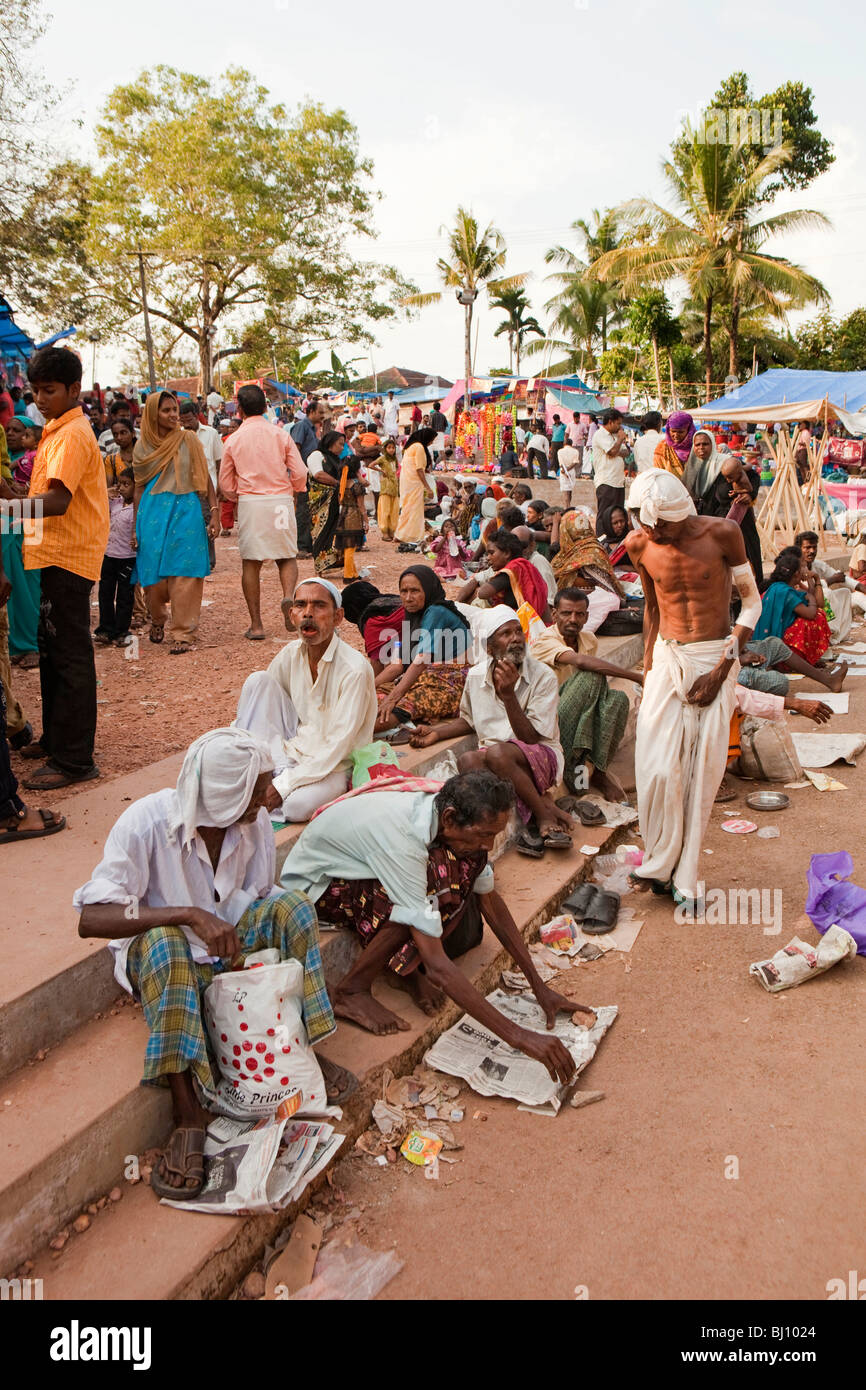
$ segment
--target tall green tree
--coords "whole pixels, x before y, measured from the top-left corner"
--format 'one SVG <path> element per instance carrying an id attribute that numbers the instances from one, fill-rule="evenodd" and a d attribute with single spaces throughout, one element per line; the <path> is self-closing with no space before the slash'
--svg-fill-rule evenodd
<path id="1" fill-rule="evenodd" d="M 840 320 L 827 311 L 801 325 L 796 332 L 794 344 L 796 366 L 803 369 L 841 371 L 866 371 L 866 307 L 859 307 Z"/>
<path id="2" fill-rule="evenodd" d="M 482 232 L 472 212 L 458 206 L 453 227 L 448 230 L 448 257 L 438 258 L 437 269 L 446 288 L 455 290 L 457 299 L 464 310 L 464 409 L 469 410 L 471 391 L 472 364 L 471 333 L 474 306 L 481 289 L 486 286 L 490 298 L 523 285 L 528 277 L 524 274 L 503 277 L 507 253 L 505 240 L 501 232 L 491 222 Z M 444 291 L 432 291 L 405 297 L 402 302 L 409 308 L 422 308 L 441 301 L 444 296 Z"/>
<path id="3" fill-rule="evenodd" d="M 789 309 L 827 301 L 827 292 L 821 282 L 785 258 L 770 255 L 763 247 L 771 237 L 796 229 L 830 225 L 822 213 L 803 209 L 761 218 L 756 215 L 759 194 L 768 180 L 791 160 L 791 150 L 784 146 L 769 151 L 750 172 L 745 168 L 737 145 L 708 144 L 687 126 L 688 139 L 675 147 L 673 157 L 664 163 L 663 172 L 674 206 L 669 209 L 647 199 L 635 199 L 618 209 L 619 215 L 647 228 L 649 234 L 600 256 L 591 269 L 602 281 L 617 280 L 627 294 L 678 280 L 685 281 L 691 297 L 702 304 L 704 320 L 703 339 L 706 393 L 710 400 L 713 371 L 712 341 L 715 309 L 720 301 L 733 302 L 736 292 L 783 318 Z M 738 322 L 732 317 L 728 327 L 730 359 L 736 372 L 738 349 Z"/>
<path id="4" fill-rule="evenodd" d="M 549 249 L 545 256 L 546 263 L 562 267 L 550 277 L 560 285 L 558 293 L 546 307 L 556 309 L 573 301 L 578 317 L 591 305 L 597 306 L 602 353 L 607 351 L 608 328 L 618 326 L 622 318 L 622 305 L 618 286 L 609 279 L 602 295 L 577 295 L 577 288 L 591 280 L 589 268 L 603 256 L 609 255 L 621 245 L 621 229 L 615 209 L 606 209 L 603 213 L 593 208 L 590 221 L 579 219 L 572 223 L 572 228 L 581 243 L 581 255 L 564 246 L 557 245 Z"/>
<path id="5" fill-rule="evenodd" d="M 151 316 L 173 326 L 195 345 L 205 386 L 209 385 L 212 361 L 237 353 L 237 335 L 256 310 L 267 308 L 281 334 L 292 342 L 370 341 L 369 325 L 389 316 L 408 286 L 396 270 L 360 260 L 350 241 L 368 235 L 375 196 L 370 186 L 372 167 L 359 153 L 357 132 L 345 113 L 308 102 L 292 114 L 242 69 L 230 69 L 216 82 L 162 65 L 111 92 L 95 135 L 102 168 L 94 180 L 85 249 L 95 271 L 93 297 L 107 326 L 116 331 L 140 312 L 139 251 L 144 252 Z M 233 341 L 211 352 L 216 327 Z"/>
<path id="6" fill-rule="evenodd" d="M 531 306 L 523 288 L 512 288 L 490 297 L 490 307 L 502 310 L 507 315 L 494 332 L 494 336 L 506 335 L 509 349 L 509 373 L 514 374 L 516 357 L 516 372 L 519 377 L 522 346 L 525 339 L 532 335 L 543 337 L 544 331 L 536 319 L 529 311 Z"/>
<path id="7" fill-rule="evenodd" d="M 659 353 L 660 348 L 669 348 L 682 339 L 682 332 L 673 314 L 667 297 L 661 289 L 651 289 L 634 296 L 630 303 L 628 314 L 630 327 L 637 338 L 648 340 L 651 345 L 659 406 L 664 410 L 664 397 L 661 380 Z"/>

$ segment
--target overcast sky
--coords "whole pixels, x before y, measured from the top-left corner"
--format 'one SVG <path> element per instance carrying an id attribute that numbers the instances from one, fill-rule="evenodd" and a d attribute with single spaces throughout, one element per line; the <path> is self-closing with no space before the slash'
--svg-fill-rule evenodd
<path id="1" fill-rule="evenodd" d="M 109 90 L 159 62 L 215 77 L 231 64 L 247 67 L 280 100 L 292 105 L 308 97 L 345 109 L 359 129 L 361 152 L 374 160 L 376 185 L 384 195 L 376 214 L 377 241 L 368 254 L 395 263 L 424 290 L 439 288 L 434 264 L 445 248 L 438 231 L 461 203 L 500 228 L 508 245 L 508 271 L 532 273 L 526 290 L 539 317 L 552 291 L 543 258 L 549 245 L 570 239 L 570 222 L 633 196 L 663 197 L 659 166 L 684 114 L 695 117 L 730 71 L 745 69 L 759 95 L 793 78 L 813 86 L 820 130 L 835 143 L 836 163 L 802 195 L 778 200 L 773 211 L 794 205 L 819 208 L 831 218 L 834 230 L 790 236 L 773 247 L 823 279 L 840 314 L 866 302 L 866 264 L 863 253 L 866 194 L 862 81 L 845 56 L 863 53 L 866 21 L 858 6 L 825 0 L 818 11 L 803 0 L 731 0 L 711 6 L 685 0 L 545 0 L 545 4 L 440 0 L 434 5 L 378 0 L 331 0 L 320 8 L 294 0 L 150 0 L 146 7 L 117 5 L 115 0 L 53 0 L 54 17 L 35 54 L 52 84 L 72 86 L 64 106 L 69 146 L 90 154 L 92 125 Z M 462 375 L 462 312 L 450 295 L 413 321 L 379 329 L 374 363 L 380 370 L 394 363 L 454 378 Z M 482 299 L 476 372 L 507 362 L 505 339 L 492 337 L 499 318 Z M 107 353 L 97 374 L 105 381 L 119 358 Z"/>

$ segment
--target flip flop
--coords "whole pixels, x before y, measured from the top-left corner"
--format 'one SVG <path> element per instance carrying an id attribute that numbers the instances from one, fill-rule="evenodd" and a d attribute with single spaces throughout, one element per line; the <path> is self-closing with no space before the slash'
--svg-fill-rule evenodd
<path id="1" fill-rule="evenodd" d="M 574 804 L 573 813 L 577 815 L 582 825 L 587 827 L 605 824 L 605 818 L 601 808 L 594 803 L 586 799 L 581 799 Z"/>
<path id="2" fill-rule="evenodd" d="M 518 836 L 515 842 L 515 848 L 519 853 L 536 858 L 543 858 L 544 850 L 544 841 L 542 837 L 524 829 Z"/>
<path id="3" fill-rule="evenodd" d="M 191 643 L 176 643 L 170 647 L 170 655 L 180 655 L 195 651 L 195 645 Z"/>
<path id="4" fill-rule="evenodd" d="M 543 837 L 543 844 L 545 849 L 552 849 L 563 850 L 572 848 L 573 842 L 571 835 L 563 830 L 553 830 L 545 833 Z"/>
<path id="5" fill-rule="evenodd" d="M 266 633 L 257 634 L 253 633 L 251 629 L 249 629 L 243 634 L 245 639 L 252 641 L 262 641 L 266 639 Z"/>
<path id="6" fill-rule="evenodd" d="M 634 872 L 630 872 L 628 876 L 629 881 L 638 887 L 645 886 L 648 882 L 654 895 L 659 896 L 663 896 L 670 895 L 672 888 L 671 882 L 665 883 L 655 879 L 648 879 Z"/>
<path id="7" fill-rule="evenodd" d="M 21 831 L 14 827 L 0 832 L 0 844 L 21 840 L 27 840 L 45 837 L 56 833 L 65 828 L 66 824 L 65 817 L 56 814 L 38 807 L 38 812 L 43 821 L 43 829 Z"/>
<path id="8" fill-rule="evenodd" d="M 95 765 L 86 773 L 76 778 L 46 764 L 24 780 L 23 785 L 27 790 L 44 791 L 57 790 L 83 782 L 99 779 L 100 775 L 99 769 Z"/>
<path id="9" fill-rule="evenodd" d="M 29 670 L 38 668 L 39 664 L 39 653 L 29 652 L 19 658 L 16 664 L 23 670 Z"/>
<path id="10" fill-rule="evenodd" d="M 593 899 L 597 885 L 585 880 L 562 904 L 562 908 L 578 921 L 582 922 Z"/>
<path id="11" fill-rule="evenodd" d="M 604 934 L 612 930 L 616 924 L 621 900 L 619 894 L 603 890 L 597 887 L 593 897 L 589 904 L 585 918 L 581 925 L 581 930 L 588 935 L 599 935 Z"/>
<path id="12" fill-rule="evenodd" d="M 174 1130 L 162 1155 L 162 1160 L 168 1173 L 174 1174 L 184 1179 L 192 1178 L 197 1181 L 197 1186 L 192 1188 L 184 1186 L 174 1187 L 169 1184 L 159 1175 L 157 1165 L 153 1169 L 150 1179 L 150 1186 L 158 1196 L 174 1201 L 190 1200 L 198 1197 L 204 1185 L 204 1155 L 205 1127 L 182 1126 Z M 190 1163 L 190 1159 L 199 1161 Z"/>
<path id="13" fill-rule="evenodd" d="M 21 753 L 23 749 L 33 746 L 33 730 L 31 725 L 28 721 L 17 733 L 11 736 L 7 734 L 8 742 L 11 749 Z M 44 756 L 44 752 L 40 745 L 39 756 Z M 27 756 L 23 752 L 21 756 Z"/>
<path id="14" fill-rule="evenodd" d="M 164 634 L 165 624 L 157 624 L 151 623 L 149 634 L 149 639 L 151 643 L 160 644 L 164 641 Z"/>

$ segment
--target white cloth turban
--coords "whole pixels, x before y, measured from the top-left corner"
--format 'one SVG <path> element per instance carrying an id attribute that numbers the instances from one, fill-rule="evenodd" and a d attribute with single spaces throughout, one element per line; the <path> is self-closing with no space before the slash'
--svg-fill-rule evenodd
<path id="1" fill-rule="evenodd" d="M 204 734 L 193 743 L 188 750 L 178 777 L 177 792 L 180 805 L 180 827 L 185 845 L 192 841 L 197 826 L 226 828 L 238 821 L 249 805 L 257 780 L 261 774 L 274 768 L 273 758 L 267 745 L 246 731 L 236 728 L 220 728 Z"/>
<path id="2" fill-rule="evenodd" d="M 483 625 L 481 629 L 484 640 L 488 640 L 490 636 L 506 623 L 511 622 L 519 622 L 516 611 L 505 604 L 499 604 L 484 612 Z"/>
<path id="3" fill-rule="evenodd" d="M 696 514 L 696 508 L 685 486 L 672 474 L 664 470 L 652 469 L 640 473 L 632 484 L 628 498 L 628 510 L 637 512 L 642 523 L 653 528 L 659 521 L 678 522 Z"/>

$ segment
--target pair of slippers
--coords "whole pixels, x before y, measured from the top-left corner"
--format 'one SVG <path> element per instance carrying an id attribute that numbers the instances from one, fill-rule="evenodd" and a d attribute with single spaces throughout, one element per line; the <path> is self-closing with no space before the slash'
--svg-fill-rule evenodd
<path id="1" fill-rule="evenodd" d="M 575 918 L 580 924 L 582 931 L 588 935 L 600 935 L 611 931 L 616 925 L 621 899 L 619 894 L 603 890 L 596 884 L 584 881 L 563 904 L 563 909 Z"/>
<path id="2" fill-rule="evenodd" d="M 565 811 L 569 814 L 576 815 L 582 825 L 588 827 L 606 824 L 604 813 L 598 805 L 588 799 L 565 796 L 557 800 L 556 804 L 558 808 Z"/>
<path id="3" fill-rule="evenodd" d="M 572 838 L 565 830 L 550 830 L 543 835 L 532 826 L 528 825 L 522 829 L 515 842 L 515 847 L 517 851 L 529 857 L 542 858 L 546 849 L 559 849 L 564 850 L 571 849 L 573 844 Z"/>

